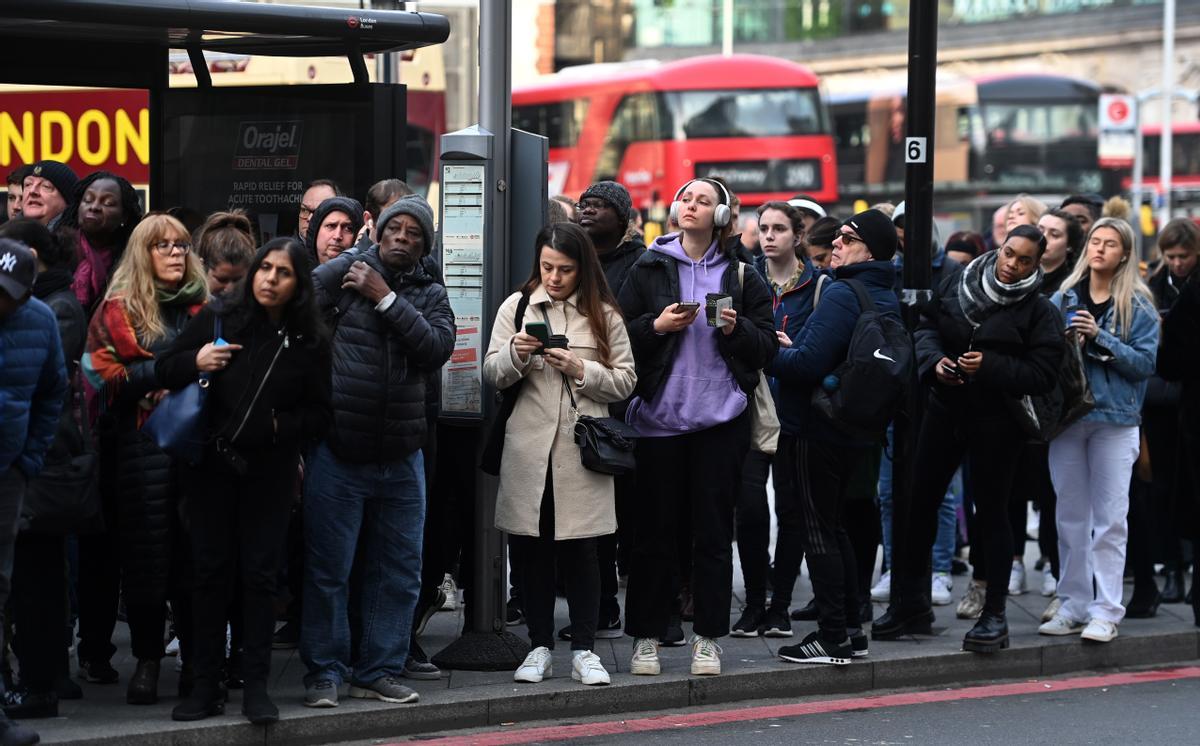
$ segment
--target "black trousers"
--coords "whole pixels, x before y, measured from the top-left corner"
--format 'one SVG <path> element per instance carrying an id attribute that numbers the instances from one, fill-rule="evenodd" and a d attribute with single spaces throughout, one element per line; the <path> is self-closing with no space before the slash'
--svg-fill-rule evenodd
<path id="1" fill-rule="evenodd" d="M 857 609 L 869 603 L 872 576 L 882 536 L 882 526 L 878 495 L 878 484 L 882 451 L 880 447 L 872 446 L 868 451 L 863 462 L 852 472 L 841 507 L 842 515 L 841 519 L 853 549 L 855 560 L 857 599 Z M 860 624 L 869 620 L 859 619 Z"/>
<path id="2" fill-rule="evenodd" d="M 78 536 L 78 574 L 77 579 L 78 625 L 78 659 L 85 662 L 108 662 L 118 649 L 111 641 L 117 619 L 121 583 L 120 536 L 117 518 L 115 486 L 113 482 L 115 451 L 110 439 L 100 438 L 100 490 L 104 529 L 102 533 Z"/>
<path id="3" fill-rule="evenodd" d="M 766 602 L 766 588 L 771 559 L 769 550 L 770 528 L 770 509 L 767 498 L 766 486 L 773 456 L 752 449 L 747 454 L 742 474 L 741 484 L 736 505 L 736 541 L 745 584 L 745 602 L 748 607 L 764 607 Z"/>
<path id="4" fill-rule="evenodd" d="M 192 552 L 187 535 L 177 517 L 171 530 L 170 567 L 165 600 L 157 601 L 135 601 L 126 596 L 126 617 L 130 631 L 132 652 L 138 660 L 158 660 L 165 656 L 165 632 L 167 612 L 166 602 L 170 603 L 174 618 L 175 633 L 180 643 L 180 657 L 186 664 L 192 661 L 193 622 L 192 611 Z M 219 611 L 222 618 L 222 655 L 225 610 L 223 605 Z"/>
<path id="5" fill-rule="evenodd" d="M 1035 501 L 1039 510 L 1038 544 L 1040 554 L 1048 560 L 1053 577 L 1058 578 L 1059 572 L 1059 563 L 1056 520 L 1056 495 L 1049 473 L 1048 444 L 1044 443 L 1029 442 L 1024 447 L 1015 489 L 1015 493 L 1020 496 L 1028 496 Z"/>
<path id="6" fill-rule="evenodd" d="M 561 567 L 564 573 L 572 635 L 571 650 L 593 650 L 600 601 L 600 571 L 596 552 L 597 538 L 555 540 L 553 487 L 548 469 L 539 518 L 539 537 L 509 535 L 509 544 L 520 558 L 513 568 L 518 575 L 522 601 L 532 647 L 554 648 L 554 620 L 556 567 Z"/>
<path id="7" fill-rule="evenodd" d="M 1154 595 L 1158 590 L 1154 575 L 1154 556 L 1155 532 L 1152 485 L 1139 477 L 1136 463 L 1129 487 L 1129 498 L 1127 552 L 1127 572 L 1132 572 L 1134 580 L 1134 596 L 1140 600 Z"/>
<path id="8" fill-rule="evenodd" d="M 1148 407 L 1143 411 L 1143 431 L 1150 454 L 1152 478 L 1149 494 L 1151 528 L 1154 533 L 1152 561 L 1165 563 L 1168 569 L 1183 568 L 1183 537 L 1186 532 L 1180 531 L 1175 509 L 1179 494 L 1178 466 L 1181 443 L 1179 424 L 1179 409 L 1170 407 Z"/>
<path id="9" fill-rule="evenodd" d="M 872 448 L 836 446 L 822 442 L 783 435 L 780 439 L 774 480 L 777 510 L 780 516 L 780 526 L 776 544 L 773 605 L 782 606 L 785 593 L 789 602 L 802 554 L 806 555 L 817 608 L 820 638 L 828 642 L 840 643 L 847 638 L 847 629 L 859 629 L 858 602 L 859 598 L 855 551 L 841 518 L 855 473 L 868 467 Z"/>
<path id="10" fill-rule="evenodd" d="M 937 512 L 953 474 L 965 456 L 975 510 L 975 520 L 972 551 L 983 551 L 984 578 L 987 582 L 985 609 L 993 613 L 1004 614 L 1013 552 L 1013 538 L 1009 513 L 1010 500 L 1026 439 L 1016 423 L 1004 415 L 983 419 L 949 411 L 932 398 L 921 424 L 915 463 L 911 505 L 897 507 L 897 512 L 908 520 L 894 523 L 893 549 L 892 602 L 900 608 L 929 608 L 930 554 L 937 531 Z"/>
<path id="11" fill-rule="evenodd" d="M 16 543 L 10 606 L 15 633 L 11 646 L 19 662 L 21 683 L 32 692 L 41 693 L 52 691 L 57 676 L 67 675 L 67 651 L 70 635 L 67 619 L 67 570 L 65 537 L 23 533 L 18 536 Z"/>
<path id="12" fill-rule="evenodd" d="M 733 420 L 701 431 L 669 437 L 640 438 L 636 453 L 638 475 L 644 499 L 640 518 L 635 529 L 634 549 L 627 592 L 626 633 L 635 638 L 658 638 L 665 634 L 677 589 L 673 587 L 673 577 L 679 569 L 679 513 L 690 512 L 691 580 L 695 612 L 693 628 L 696 635 L 712 638 L 728 635 L 732 597 L 732 552 L 734 503 L 741 481 L 741 474 L 750 440 L 749 414 L 744 412 Z"/>
<path id="13" fill-rule="evenodd" d="M 278 575 L 282 565 L 299 456 L 295 450 L 246 456 L 252 468 L 244 477 L 230 472 L 213 453 L 200 468 L 184 470 L 192 549 L 194 559 L 193 614 L 193 660 L 197 681 L 216 684 L 224 658 L 224 631 L 237 578 L 241 581 L 243 628 L 243 677 L 247 684 L 267 683 L 275 618 L 273 602 Z"/>

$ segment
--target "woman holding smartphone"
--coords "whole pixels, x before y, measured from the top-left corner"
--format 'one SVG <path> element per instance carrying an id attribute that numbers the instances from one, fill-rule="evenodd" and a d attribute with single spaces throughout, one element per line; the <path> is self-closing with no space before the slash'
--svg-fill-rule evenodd
<path id="1" fill-rule="evenodd" d="M 982 586 L 985 599 L 979 620 L 963 639 L 963 649 L 986 654 L 1009 646 L 1006 607 L 1013 538 L 1008 524 L 1008 505 L 1018 471 L 1023 443 L 1027 440 L 1018 418 L 1018 400 L 1023 396 L 1049 392 L 1055 385 L 1064 350 L 1059 315 L 1039 292 L 1043 272 L 1038 264 L 1047 246 L 1043 234 L 1031 224 L 1013 227 L 1000 247 L 975 259 L 959 274 L 946 277 L 938 287 L 934 301 L 924 306 L 915 339 L 920 379 L 930 390 L 918 439 L 909 525 L 895 524 L 890 608 L 873 626 L 872 637 L 887 640 L 914 633 L 929 634 L 933 616 L 925 595 L 930 587 L 928 563 L 937 528 L 937 512 L 953 474 L 966 457 L 968 485 L 976 504 L 976 532 L 983 553 L 985 577 L 975 582 Z"/>
<path id="2" fill-rule="evenodd" d="M 627 598 L 626 633 L 635 638 L 631 674 L 656 675 L 661 672 L 657 640 L 667 632 L 672 597 L 680 513 L 690 513 L 693 562 L 694 618 L 691 672 L 696 675 L 721 673 L 719 638 L 729 633 L 732 582 L 732 548 L 734 505 L 750 440 L 750 417 L 747 409 L 763 368 L 778 351 L 770 289 L 754 269 L 743 266 L 725 249 L 730 231 L 730 195 L 723 185 L 711 179 L 694 179 L 678 189 L 671 211 L 682 230 L 657 239 L 631 270 L 619 296 L 637 363 L 638 384 L 626 418 L 641 436 L 636 450 L 639 486 L 643 485 L 644 507 L 636 527 Z M 733 300 L 711 324 L 700 310 L 710 294 Z"/>
<path id="3" fill-rule="evenodd" d="M 1118 635 L 1117 626 L 1125 615 L 1122 596 L 1126 548 L 1130 476 L 1139 451 L 1139 422 L 1148 379 L 1154 372 L 1159 336 L 1159 320 L 1151 292 L 1138 272 L 1132 227 L 1122 219 L 1102 218 L 1091 227 L 1082 256 L 1051 301 L 1065 310 L 1070 341 L 1082 346 L 1087 379 L 1096 403 L 1094 409 L 1051 442 L 1049 454 L 1051 476 L 1058 499 L 1056 521 L 1058 531 L 1060 572 L 1057 592 L 1062 603 L 1057 614 L 1038 629 L 1049 636 L 1078 634 L 1091 642 L 1109 642 Z"/>
<path id="4" fill-rule="evenodd" d="M 571 223 L 556 223 L 542 229 L 536 239 L 537 257 L 530 277 L 520 291 L 509 296 L 498 310 L 483 368 L 484 377 L 499 390 L 520 385 L 514 409 L 506 424 L 495 525 L 507 534 L 522 559 L 516 566 L 532 649 L 513 677 L 518 682 L 537 683 L 552 675 L 556 558 L 563 566 L 571 624 L 572 678 L 590 686 L 610 683 L 609 675 L 593 650 L 599 612 L 600 584 L 596 537 L 616 532 L 613 477 L 584 469 L 572 432 L 577 414 L 607 417 L 607 404 L 628 398 L 635 385 L 634 359 L 617 304 L 607 286 L 596 252 L 586 231 Z"/>

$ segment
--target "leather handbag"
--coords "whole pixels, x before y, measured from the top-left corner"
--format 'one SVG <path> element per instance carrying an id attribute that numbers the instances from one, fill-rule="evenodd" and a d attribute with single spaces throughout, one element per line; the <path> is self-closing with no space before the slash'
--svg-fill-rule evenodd
<path id="1" fill-rule="evenodd" d="M 36 478 L 30 480 L 22 503 L 20 531 L 34 534 L 62 536 L 73 534 L 87 535 L 104 531 L 104 520 L 98 485 L 99 457 L 93 440 L 87 415 L 76 402 L 81 387 L 73 383 L 61 416 L 57 433 L 43 469 Z"/>
<path id="2" fill-rule="evenodd" d="M 1059 384 L 1062 394 L 1062 411 L 1057 428 L 1050 437 L 1054 437 L 1095 409 L 1096 403 L 1086 372 L 1082 346 L 1078 344 L 1068 343 L 1068 351 L 1060 373 Z"/>
<path id="3" fill-rule="evenodd" d="M 194 465 L 201 462 L 206 441 L 206 403 L 210 381 L 208 374 L 201 372 L 196 381 L 184 388 L 170 393 L 160 401 L 142 427 L 142 432 L 153 441 L 160 449 L 174 457 Z M 221 319 L 217 315 L 214 325 L 214 342 L 221 338 Z"/>
<path id="4" fill-rule="evenodd" d="M 581 464 L 588 470 L 608 475 L 620 475 L 635 470 L 634 450 L 638 432 L 624 422 L 611 417 L 595 417 L 579 413 L 570 383 L 563 374 L 563 384 L 571 400 L 571 412 L 575 419 L 573 429 L 575 441 L 580 449 Z"/>

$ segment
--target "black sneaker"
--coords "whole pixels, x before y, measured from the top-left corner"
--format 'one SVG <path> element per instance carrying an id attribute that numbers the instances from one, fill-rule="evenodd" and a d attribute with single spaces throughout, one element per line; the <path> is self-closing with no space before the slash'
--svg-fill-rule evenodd
<path id="1" fill-rule="evenodd" d="M 427 655 L 414 638 L 410 643 L 410 651 L 401 673 L 402 677 L 418 680 L 436 680 L 440 679 L 441 670 L 431 663 Z"/>
<path id="2" fill-rule="evenodd" d="M 807 603 L 804 607 L 791 612 L 790 617 L 792 621 L 817 621 L 819 614 L 815 602 L 815 598 Z"/>
<path id="3" fill-rule="evenodd" d="M 446 594 L 439 586 L 434 596 L 428 603 L 418 604 L 414 614 L 414 620 L 415 622 L 412 637 L 417 637 L 423 634 L 430 619 L 442 608 L 446 601 Z"/>
<path id="4" fill-rule="evenodd" d="M 326 679 L 319 679 L 306 685 L 304 705 L 308 707 L 319 708 L 328 708 L 337 707 L 339 703 L 338 688 L 333 681 Z"/>
<path id="5" fill-rule="evenodd" d="M 33 693 L 22 687 L 4 692 L 3 710 L 5 715 L 11 719 L 24 719 L 53 718 L 58 716 L 58 697 L 53 691 Z"/>
<path id="6" fill-rule="evenodd" d="M 624 636 L 622 622 L 620 615 L 620 609 L 615 605 L 606 612 L 601 611 L 595 636 L 596 639 L 618 639 Z"/>
<path id="7" fill-rule="evenodd" d="M 103 684 L 113 684 L 118 682 L 119 674 L 108 661 L 94 661 L 80 660 L 79 664 L 78 677 L 90 683 Z"/>
<path id="8" fill-rule="evenodd" d="M 515 599 L 509 599 L 506 606 L 506 626 L 516 626 L 524 623 L 524 617 L 523 610 L 519 601 Z"/>
<path id="9" fill-rule="evenodd" d="M 851 646 L 851 657 L 856 658 L 868 657 L 869 653 L 869 637 L 860 629 L 851 633 L 849 637 Z"/>
<path id="10" fill-rule="evenodd" d="M 853 656 L 851 643 L 849 638 L 836 645 L 820 640 L 818 632 L 812 632 L 802 642 L 796 645 L 786 646 L 779 649 L 779 657 L 784 660 L 799 663 L 814 663 L 838 665 L 849 665 Z"/>
<path id="11" fill-rule="evenodd" d="M 274 633 L 272 641 L 272 648 L 277 650 L 298 648 L 300 639 L 300 626 L 298 622 L 292 621 L 287 622 Z"/>
<path id="12" fill-rule="evenodd" d="M 759 637 L 763 621 L 767 610 L 761 606 L 743 606 L 741 615 L 732 627 L 730 633 L 732 637 L 750 638 Z"/>
<path id="13" fill-rule="evenodd" d="M 773 638 L 783 638 L 792 637 L 793 633 L 788 615 L 788 609 L 771 606 L 767 610 L 764 616 L 762 626 L 763 636 Z"/>
<path id="14" fill-rule="evenodd" d="M 686 639 L 682 627 L 682 620 L 680 615 L 676 614 L 672 614 L 669 619 L 667 631 L 659 640 L 660 646 L 671 647 L 676 647 L 685 645 Z"/>

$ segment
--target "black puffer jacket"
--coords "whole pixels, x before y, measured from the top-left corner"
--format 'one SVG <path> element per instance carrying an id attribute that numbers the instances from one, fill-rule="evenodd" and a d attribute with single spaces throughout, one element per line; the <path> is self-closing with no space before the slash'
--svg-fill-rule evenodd
<path id="1" fill-rule="evenodd" d="M 178 484 L 174 461 L 137 428 L 139 408 L 146 393 L 162 388 L 154 371 L 154 360 L 144 360 L 131 366 L 129 379 L 123 383 L 112 413 L 115 418 L 115 487 L 123 572 L 123 591 L 128 603 L 164 603 L 167 595 L 174 542 L 186 540 L 178 534 Z M 139 338 L 139 344 L 157 357 L 170 347 L 190 319 L 189 307 L 183 305 L 161 306 L 164 337 L 151 343 Z"/>
<path id="2" fill-rule="evenodd" d="M 448 360 L 456 339 L 454 319 L 445 288 L 436 282 L 420 262 L 408 275 L 395 275 L 381 263 L 377 246 L 365 252 L 338 257 L 313 271 L 317 300 L 321 309 L 332 316 L 334 325 L 332 378 L 334 421 L 327 443 L 338 458 L 354 463 L 377 463 L 395 461 L 423 447 L 426 439 L 426 380 Z M 355 292 L 341 289 L 342 279 L 354 261 L 363 261 L 379 273 L 398 297 L 382 314 L 375 310 L 375 304 Z"/>
<path id="3" fill-rule="evenodd" d="M 1033 292 L 1017 303 L 1001 308 L 986 318 L 979 327 L 974 329 L 963 313 L 959 298 L 961 273 L 956 272 L 943 278 L 933 300 L 922 309 L 921 319 L 914 337 L 920 380 L 931 388 L 931 396 L 947 408 L 974 417 L 1007 415 L 1017 397 L 1047 393 L 1053 389 L 1066 351 L 1061 316 L 1055 307 L 1039 292 Z M 967 385 L 947 386 L 938 382 L 935 367 L 944 356 L 952 360 L 970 350 L 983 351 L 982 367 Z"/>
<path id="4" fill-rule="evenodd" d="M 637 364 L 638 379 L 635 394 L 646 400 L 653 399 L 674 357 L 679 334 L 656 334 L 652 325 L 664 308 L 680 301 L 681 295 L 677 262 L 666 254 L 656 251 L 646 251 L 635 264 L 621 290 L 619 299 Z M 752 396 L 758 383 L 760 372 L 778 352 L 778 340 L 775 333 L 772 294 L 765 282 L 751 265 L 744 270 L 744 289 L 739 287 L 738 262 L 735 258 L 727 266 L 721 280 L 722 291 L 733 298 L 733 307 L 738 313 L 737 326 L 731 334 L 716 334 L 719 352 L 743 391 Z"/>
<path id="5" fill-rule="evenodd" d="M 610 289 L 614 297 L 618 296 L 632 267 L 642 255 L 646 252 L 646 248 L 640 237 L 635 234 L 622 242 L 611 252 L 599 256 L 600 261 Z"/>

